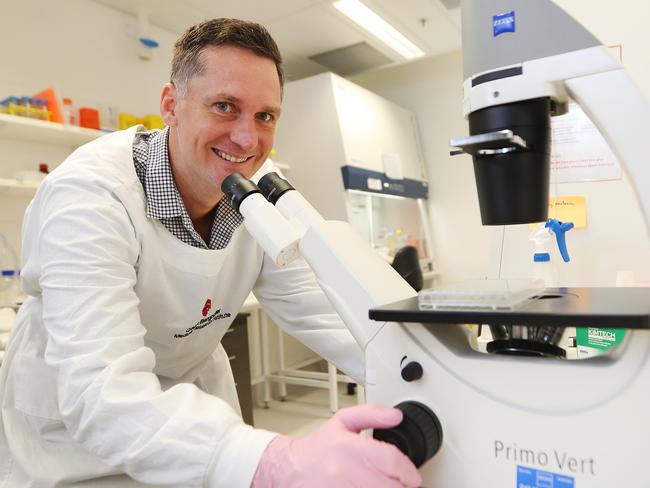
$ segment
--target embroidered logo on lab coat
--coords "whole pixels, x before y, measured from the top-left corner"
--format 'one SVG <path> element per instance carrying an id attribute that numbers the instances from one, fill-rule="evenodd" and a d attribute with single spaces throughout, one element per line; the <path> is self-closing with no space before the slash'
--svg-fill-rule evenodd
<path id="1" fill-rule="evenodd" d="M 209 325 L 213 322 L 221 319 L 228 318 L 232 315 L 228 312 L 222 313 L 220 309 L 215 310 L 212 314 L 208 315 L 212 307 L 212 303 L 211 299 L 207 299 L 204 306 L 202 310 L 202 314 L 204 318 L 201 319 L 196 323 L 192 326 L 186 329 L 184 333 L 180 333 L 174 334 L 173 338 L 183 338 L 188 336 L 197 330 L 202 329 Z"/>
<path id="2" fill-rule="evenodd" d="M 205 317 L 207 315 L 211 308 L 212 304 L 211 299 L 207 299 L 203 308 L 202 313 L 203 317 Z"/>

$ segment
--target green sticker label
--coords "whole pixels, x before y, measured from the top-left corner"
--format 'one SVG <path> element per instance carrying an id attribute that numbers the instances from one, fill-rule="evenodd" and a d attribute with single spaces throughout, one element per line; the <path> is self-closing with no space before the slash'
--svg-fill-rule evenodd
<path id="1" fill-rule="evenodd" d="M 603 350 L 607 350 L 623 341 L 626 333 L 626 329 L 592 328 L 576 328 L 576 345 Z"/>

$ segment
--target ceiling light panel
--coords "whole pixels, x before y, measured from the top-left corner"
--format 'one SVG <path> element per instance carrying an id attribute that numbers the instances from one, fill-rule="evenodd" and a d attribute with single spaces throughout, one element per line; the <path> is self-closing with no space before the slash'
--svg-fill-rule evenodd
<path id="1" fill-rule="evenodd" d="M 406 59 L 413 59 L 426 55 L 423 51 L 391 25 L 364 4 L 358 0 L 338 0 L 332 4 L 338 10 L 354 22 L 374 36 Z"/>

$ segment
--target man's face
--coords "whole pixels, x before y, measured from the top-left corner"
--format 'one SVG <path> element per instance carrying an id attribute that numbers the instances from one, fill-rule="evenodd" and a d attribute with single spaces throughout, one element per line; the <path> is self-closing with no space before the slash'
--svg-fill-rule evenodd
<path id="1" fill-rule="evenodd" d="M 276 123 L 280 113 L 281 89 L 275 63 L 270 59 L 258 56 L 250 51 L 234 46 L 207 47 L 202 54 L 204 71 L 189 80 L 185 97 L 179 97 L 175 87 L 167 85 L 163 91 L 161 106 L 164 120 L 171 127 L 169 144 L 174 177 L 183 181 L 181 188 L 191 188 L 192 195 L 205 203 L 217 202 L 221 195 L 221 183 L 228 175 L 238 172 L 249 178 L 256 172 L 266 159 L 272 147 Z"/>

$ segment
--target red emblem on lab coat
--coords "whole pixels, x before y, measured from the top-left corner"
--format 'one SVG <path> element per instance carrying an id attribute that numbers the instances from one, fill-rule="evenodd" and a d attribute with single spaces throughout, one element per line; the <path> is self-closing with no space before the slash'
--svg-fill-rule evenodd
<path id="1" fill-rule="evenodd" d="M 212 304 L 211 299 L 207 299 L 204 306 L 202 311 L 202 315 L 205 317 L 207 315 L 211 308 Z"/>

